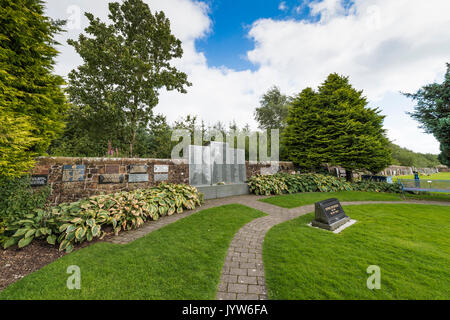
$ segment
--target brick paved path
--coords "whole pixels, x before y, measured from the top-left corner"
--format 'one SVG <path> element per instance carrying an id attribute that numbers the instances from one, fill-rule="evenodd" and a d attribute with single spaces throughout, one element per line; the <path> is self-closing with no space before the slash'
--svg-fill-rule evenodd
<path id="1" fill-rule="evenodd" d="M 291 209 L 281 208 L 258 200 L 264 198 L 263 196 L 246 195 L 206 201 L 202 207 L 179 214 L 163 217 L 159 220 L 146 223 L 142 228 L 122 233 L 108 240 L 113 243 L 124 244 L 131 242 L 167 225 L 205 209 L 230 204 L 241 204 L 261 211 L 269 215 L 254 220 L 244 226 L 237 232 L 230 245 L 225 261 L 216 298 L 220 300 L 243 300 L 247 299 L 254 300 L 267 300 L 267 293 L 262 256 L 262 245 L 267 231 L 276 225 L 314 211 L 314 205 L 307 205 Z M 342 206 L 351 205 L 374 204 L 421 204 L 449 206 L 449 203 L 426 201 L 360 201 L 358 202 L 342 202 Z"/>

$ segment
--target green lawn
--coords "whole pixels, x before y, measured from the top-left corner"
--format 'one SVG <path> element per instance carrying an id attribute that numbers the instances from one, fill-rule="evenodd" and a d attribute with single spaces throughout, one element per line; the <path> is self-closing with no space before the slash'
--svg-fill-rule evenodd
<path id="1" fill-rule="evenodd" d="M 442 173 L 438 173 L 430 175 L 429 176 L 425 175 L 419 174 L 419 178 L 422 180 L 450 180 L 450 172 L 440 172 Z M 394 181 L 397 181 L 398 178 L 403 179 L 414 179 L 414 175 L 406 175 L 404 176 L 398 176 L 394 177 Z"/>
<path id="2" fill-rule="evenodd" d="M 263 213 L 241 205 L 229 205 L 205 210 L 171 224 L 127 245 L 117 245 L 109 243 L 97 243 L 68 255 L 13 284 L 0 293 L 0 299 L 215 299 L 216 292 L 225 258 L 230 243 L 236 232 L 244 225 L 254 219 L 265 215 Z M 70 275 L 66 273 L 67 267 L 75 264 L 81 268 L 81 290 L 69 290 L 66 286 L 67 279 Z"/>
<path id="3" fill-rule="evenodd" d="M 318 193 L 300 193 L 283 195 L 262 199 L 261 201 L 285 208 L 293 208 L 313 203 L 331 198 L 337 198 L 340 202 L 347 201 L 400 201 L 403 199 L 401 194 L 397 194 L 370 192 L 346 191 L 341 192 Z"/>
<path id="4" fill-rule="evenodd" d="M 313 219 L 312 213 L 271 228 L 266 237 L 263 246 L 263 254 L 269 298 L 274 299 L 450 299 L 450 207 L 401 204 L 350 206 L 344 207 L 347 215 L 359 222 L 338 235 L 323 230 L 312 228 L 306 225 Z M 366 282 L 369 276 L 366 272 L 369 265 L 378 265 L 381 269 L 381 290 L 372 290 L 367 289 Z"/>

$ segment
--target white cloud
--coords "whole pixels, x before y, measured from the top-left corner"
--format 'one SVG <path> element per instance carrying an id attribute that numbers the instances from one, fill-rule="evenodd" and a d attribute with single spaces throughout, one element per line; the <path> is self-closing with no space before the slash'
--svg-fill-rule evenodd
<path id="1" fill-rule="evenodd" d="M 278 7 L 279 10 L 284 11 L 288 10 L 288 8 L 285 1 L 284 1 L 280 2 L 280 3 Z"/>
<path id="2" fill-rule="evenodd" d="M 195 39 L 207 36 L 213 28 L 205 3 L 188 0 L 153 0 L 148 2 L 153 10 L 163 10 L 171 20 L 173 31 L 183 42 L 184 57 L 174 62 L 179 68 L 188 73 L 189 79 L 193 84 L 186 95 L 175 92 L 161 92 L 160 102 L 154 111 L 163 113 L 172 121 L 185 114 L 196 114 L 210 123 L 219 120 L 226 122 L 236 120 L 240 126 L 248 122 L 256 128 L 252 115 L 261 95 L 273 84 L 280 86 L 286 93 L 293 94 L 308 86 L 318 86 L 331 71 L 350 76 L 351 83 L 358 89 L 363 89 L 373 105 L 378 105 L 387 116 L 386 126 L 389 130 L 389 136 L 399 144 L 423 152 L 439 152 L 437 142 L 429 135 L 425 135 L 404 112 L 412 109 L 413 104 L 405 99 L 400 106 L 392 102 L 400 98 L 399 91 L 411 92 L 426 84 L 440 79 L 450 56 L 450 17 L 450 0 L 397 0 L 393 1 L 377 0 L 355 0 L 355 6 L 346 10 L 338 0 L 313 1 L 309 8 L 319 18 L 317 22 L 305 21 L 262 19 L 254 22 L 248 33 L 255 43 L 255 49 L 247 53 L 248 59 L 258 67 L 256 71 L 237 71 L 224 68 L 208 67 L 205 56 L 195 48 Z M 81 61 L 68 45 L 63 48 L 57 70 L 64 75 Z M 107 15 L 107 0 L 79 0 L 80 7 L 102 17 Z M 47 0 L 50 16 L 55 17 L 65 17 L 66 8 L 73 3 L 68 0 Z M 71 30 L 68 37 L 74 39 L 81 30 Z"/>

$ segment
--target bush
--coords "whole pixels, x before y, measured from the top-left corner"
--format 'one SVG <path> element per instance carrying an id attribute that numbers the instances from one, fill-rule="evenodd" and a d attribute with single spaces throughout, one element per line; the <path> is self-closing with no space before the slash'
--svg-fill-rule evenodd
<path id="1" fill-rule="evenodd" d="M 288 191 L 287 184 L 286 186 L 285 178 L 279 175 L 257 175 L 252 177 L 247 181 L 249 188 L 250 192 L 259 195 L 269 195 L 273 194 L 277 195 Z"/>
<path id="2" fill-rule="evenodd" d="M 312 174 L 277 174 L 280 176 L 284 177 L 289 193 L 308 192 L 327 192 L 348 191 L 352 190 L 351 184 L 342 179 L 337 178 L 333 176 L 328 175 Z"/>
<path id="3" fill-rule="evenodd" d="M 47 207 L 49 202 L 48 202 L 51 190 L 49 186 L 33 189 L 30 185 L 30 176 L 28 175 L 19 178 L 11 178 L 0 176 L 0 221 L 10 219 L 20 220 L 25 216 L 33 213 L 35 209 L 43 209 Z"/>
<path id="4" fill-rule="evenodd" d="M 379 182 L 367 181 L 363 181 L 355 183 L 350 183 L 342 179 L 330 175 L 310 174 L 290 174 L 280 173 L 275 175 L 257 176 L 251 177 L 248 181 L 250 192 L 259 195 L 276 195 L 284 193 L 313 192 L 327 192 L 350 191 L 386 192 L 393 193 L 401 193 L 401 187 L 397 184 L 391 184 Z"/>
<path id="5" fill-rule="evenodd" d="M 120 231 L 138 228 L 147 220 L 157 220 L 160 216 L 171 215 L 175 213 L 182 213 L 184 209 L 193 209 L 197 206 L 202 204 L 203 200 L 202 195 L 198 193 L 197 189 L 191 186 L 185 185 L 162 184 L 157 187 L 136 190 L 128 192 L 119 192 L 114 194 L 93 196 L 73 203 L 63 203 L 46 211 L 38 209 L 33 216 L 28 216 L 24 219 L 7 224 L 6 232 L 8 239 L 4 243 L 4 248 L 17 244 L 21 247 L 28 245 L 34 239 L 46 239 L 48 243 L 53 244 L 59 243 L 60 250 L 72 251 L 75 243 L 82 243 L 86 241 L 91 241 L 95 238 L 103 238 L 105 234 L 104 228 L 108 226 L 112 228 L 117 236 Z"/>
<path id="6" fill-rule="evenodd" d="M 364 181 L 360 181 L 353 184 L 353 189 L 356 191 L 378 192 L 395 193 L 402 193 L 401 185 L 397 183 L 391 184 L 384 182 Z"/>

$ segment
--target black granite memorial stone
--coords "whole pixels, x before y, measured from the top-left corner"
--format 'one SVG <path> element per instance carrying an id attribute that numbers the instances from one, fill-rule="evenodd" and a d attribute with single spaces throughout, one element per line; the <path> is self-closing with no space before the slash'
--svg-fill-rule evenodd
<path id="1" fill-rule="evenodd" d="M 315 203 L 315 218 L 312 222 L 312 226 L 313 226 L 328 230 L 333 231 L 349 221 L 351 220 L 345 213 L 338 199 L 332 198 L 334 199 L 330 199 Z"/>
<path id="2" fill-rule="evenodd" d="M 99 175 L 99 183 L 102 184 L 120 183 L 124 183 L 125 179 L 125 178 L 123 174 L 105 174 L 103 175 Z"/>
<path id="3" fill-rule="evenodd" d="M 48 181 L 48 175 L 33 175 L 32 174 L 30 183 L 32 187 L 35 187 L 47 185 Z"/>

